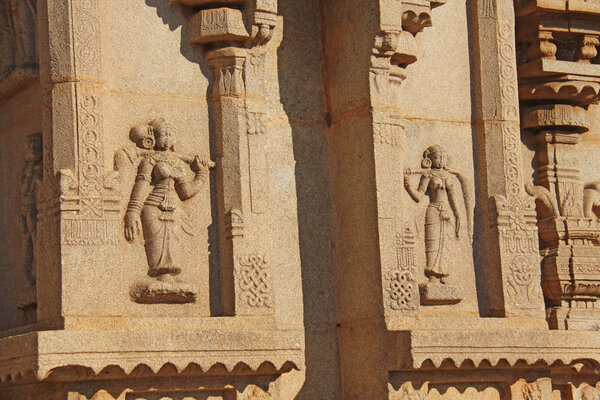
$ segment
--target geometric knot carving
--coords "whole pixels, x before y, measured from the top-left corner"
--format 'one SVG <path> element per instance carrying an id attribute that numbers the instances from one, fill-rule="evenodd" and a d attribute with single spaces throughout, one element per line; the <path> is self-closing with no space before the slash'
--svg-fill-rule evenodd
<path id="1" fill-rule="evenodd" d="M 238 260 L 238 266 L 236 269 L 236 275 L 237 287 L 239 290 L 238 299 L 242 305 L 254 308 L 272 308 L 274 304 L 272 294 L 272 281 L 270 269 L 265 256 L 252 254 L 244 258 L 240 257 Z"/>
<path id="2" fill-rule="evenodd" d="M 414 253 L 415 236 L 412 229 L 407 225 L 403 232 L 396 234 L 396 241 L 397 259 L 395 265 L 385 272 L 384 278 L 385 302 L 387 307 L 392 310 L 408 315 L 415 314 L 418 309 L 419 304 L 418 297 L 418 285 Z"/>
<path id="3" fill-rule="evenodd" d="M 409 271 L 403 271 L 395 270 L 393 271 L 389 271 L 386 275 L 387 284 L 386 288 L 389 298 L 388 303 L 390 308 L 394 310 L 409 311 L 415 310 L 417 306 L 416 302 L 417 298 L 416 293 L 417 284 L 416 277 Z"/>

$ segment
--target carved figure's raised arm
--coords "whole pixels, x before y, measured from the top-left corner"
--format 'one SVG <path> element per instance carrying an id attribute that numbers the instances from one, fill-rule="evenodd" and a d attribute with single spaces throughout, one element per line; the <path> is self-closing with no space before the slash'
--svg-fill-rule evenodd
<path id="1" fill-rule="evenodd" d="M 425 193 L 427 189 L 430 179 L 425 174 L 421 173 L 421 175 L 418 187 L 416 190 L 411 186 L 409 176 L 416 173 L 409 169 L 405 169 L 404 174 L 404 185 L 411 198 L 417 203 L 425 198 Z M 417 173 L 421 172 L 416 172 Z"/>
<path id="2" fill-rule="evenodd" d="M 193 179 L 183 180 L 176 182 L 175 189 L 180 199 L 184 201 L 193 197 L 197 194 L 204 183 L 209 168 L 215 164 L 207 158 L 201 158 L 196 156 L 190 164 L 191 169 L 195 173 Z"/>

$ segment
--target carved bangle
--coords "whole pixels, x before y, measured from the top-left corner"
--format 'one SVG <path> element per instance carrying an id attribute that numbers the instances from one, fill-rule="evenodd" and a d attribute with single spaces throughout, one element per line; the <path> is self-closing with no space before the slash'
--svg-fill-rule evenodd
<path id="1" fill-rule="evenodd" d="M 142 206 L 141 201 L 137 200 L 131 200 L 128 205 L 127 210 L 127 212 L 139 212 Z"/>
<path id="2" fill-rule="evenodd" d="M 137 176 L 136 174 L 136 178 L 135 180 L 137 181 L 141 180 L 145 180 L 149 181 L 150 180 L 148 176 L 144 174 L 138 174 Z"/>
<path id="3" fill-rule="evenodd" d="M 200 170 L 195 173 L 195 179 L 204 182 L 205 180 L 206 173 L 202 170 Z"/>

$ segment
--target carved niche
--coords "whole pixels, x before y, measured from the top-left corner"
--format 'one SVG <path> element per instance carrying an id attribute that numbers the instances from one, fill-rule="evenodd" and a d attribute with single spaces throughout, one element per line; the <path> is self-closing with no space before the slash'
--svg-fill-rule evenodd
<path id="1" fill-rule="evenodd" d="M 472 224 L 473 206 L 466 179 L 463 173 L 449 168 L 448 159 L 443 149 L 438 145 L 433 145 L 424 150 L 421 168 L 417 170 L 405 169 L 404 174 L 404 186 L 411 197 L 415 202 L 428 201 L 424 224 L 424 235 L 426 262 L 424 269 L 428 282 L 419 287 L 422 305 L 431 305 L 454 304 L 462 301 L 462 296 L 459 292 L 459 288 L 447 283 L 447 279 L 451 272 L 451 266 L 456 255 L 452 243 L 460 239 L 461 231 L 461 207 L 466 208 L 468 235 L 472 236 Z M 420 179 L 416 189 L 411 185 L 410 175 L 419 175 Z"/>
<path id="2" fill-rule="evenodd" d="M 536 139 L 535 171 L 535 185 L 528 183 L 525 189 L 536 198 L 540 248 L 544 257 L 542 263 L 542 286 L 546 301 L 548 320 L 551 329 L 592 329 L 600 323 L 600 311 L 596 308 L 600 299 L 600 270 L 596 262 L 600 255 L 600 221 L 593 212 L 598 203 L 597 184 L 593 182 L 583 185 L 579 155 L 581 134 L 590 129 L 588 105 L 598 103 L 600 96 L 600 67 L 596 48 L 599 44 L 600 4 L 559 0 L 532 3 L 516 2 L 519 94 L 523 111 L 522 128 L 533 133 Z"/>
<path id="3" fill-rule="evenodd" d="M 137 171 L 124 219 L 124 236 L 129 241 L 134 241 L 139 235 L 143 236 L 148 271 L 147 278 L 134 284 L 131 290 L 132 300 L 141 303 L 182 303 L 195 302 L 197 295 L 197 288 L 193 285 L 182 281 L 179 277 L 183 270 L 177 247 L 178 240 L 185 234 L 194 236 L 193 227 L 186 214 L 180 207 L 180 203 L 193 197 L 199 192 L 205 181 L 209 168 L 214 167 L 214 163 L 207 158 L 196 155 L 189 155 L 176 152 L 174 148 L 174 138 L 165 120 L 157 119 L 145 124 L 136 125 L 130 131 L 130 139 L 136 144 L 135 148 L 122 148 L 115 157 L 115 180 L 123 180 L 121 175 L 128 161 L 136 165 Z"/>
<path id="4" fill-rule="evenodd" d="M 38 76 L 38 63 L 36 37 L 37 2 L 33 0 L 0 0 L 0 97 L 8 94 L 17 89 Z"/>
<path id="5" fill-rule="evenodd" d="M 385 313 L 391 315 L 417 315 L 420 306 L 419 295 L 418 276 L 414 258 L 415 231 L 411 223 L 401 220 L 397 199 L 402 189 L 401 184 L 384 176 L 395 170 L 396 166 L 402 162 L 399 149 L 405 125 L 404 117 L 397 110 L 397 101 L 398 89 L 406 77 L 406 67 L 418 60 L 419 52 L 416 36 L 426 28 L 432 26 L 432 9 L 445 3 L 445 1 L 415 0 L 379 1 L 379 27 L 374 37 L 369 71 L 370 87 L 370 99 L 373 116 L 373 140 L 375 147 L 376 179 L 378 183 L 378 206 L 383 295 Z M 395 149 L 392 156 L 389 152 L 390 148 Z M 421 288 L 427 292 L 427 288 Z"/>
<path id="6" fill-rule="evenodd" d="M 43 169 L 42 165 L 43 155 L 43 150 L 42 137 L 41 133 L 35 133 L 27 136 L 25 146 L 25 162 L 20 177 L 21 186 L 20 189 L 20 210 L 18 218 L 19 228 L 22 234 L 23 269 L 24 279 L 24 285 L 19 303 L 19 308 L 24 309 L 35 308 L 37 303 L 36 294 L 36 268 L 35 264 L 36 260 L 37 229 L 38 209 L 38 189 L 42 179 Z"/>

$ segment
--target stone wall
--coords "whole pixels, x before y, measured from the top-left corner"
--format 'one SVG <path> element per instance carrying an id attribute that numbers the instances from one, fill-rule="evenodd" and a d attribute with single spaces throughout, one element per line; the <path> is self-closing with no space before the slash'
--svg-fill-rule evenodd
<path id="1" fill-rule="evenodd" d="M 594 2 L 575 0 L 64 0 L 0 0 L 0 157 L 0 253 L 0 400 L 81 400 L 433 399 L 599 400 L 600 200 L 599 115 L 600 67 L 600 8 Z"/>

